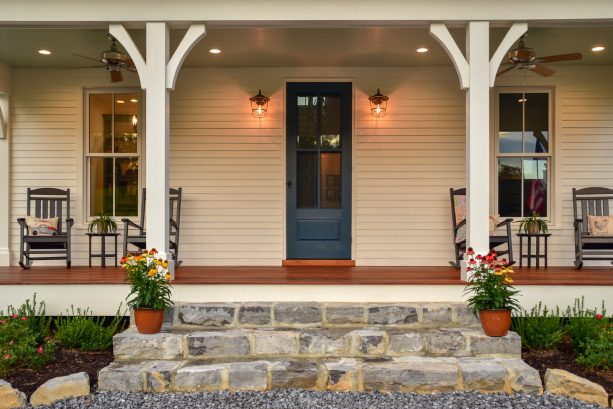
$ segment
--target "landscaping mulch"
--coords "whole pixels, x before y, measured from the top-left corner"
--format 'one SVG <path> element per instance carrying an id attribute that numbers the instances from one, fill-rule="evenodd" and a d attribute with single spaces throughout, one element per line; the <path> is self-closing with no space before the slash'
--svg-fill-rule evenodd
<path id="1" fill-rule="evenodd" d="M 72 349 L 63 349 L 59 348 L 56 352 L 55 359 L 49 362 L 45 367 L 37 369 L 29 369 L 23 368 L 10 371 L 4 378 L 7 382 L 11 383 L 13 387 L 23 392 L 29 397 L 37 388 L 48 380 L 57 377 L 64 376 L 79 372 L 84 372 L 88 373 L 91 385 L 97 384 L 98 371 L 109 364 L 113 361 L 113 354 L 111 350 L 98 352 L 89 352 Z"/>
<path id="2" fill-rule="evenodd" d="M 613 370 L 592 369 L 578 365 L 575 360 L 577 355 L 572 348 L 570 342 L 565 342 L 559 345 L 558 350 L 549 350 L 543 351 L 522 349 L 522 359 L 529 365 L 538 370 L 543 379 L 547 368 L 554 369 L 562 369 L 587 379 L 604 387 L 609 396 L 610 401 L 613 397 Z"/>

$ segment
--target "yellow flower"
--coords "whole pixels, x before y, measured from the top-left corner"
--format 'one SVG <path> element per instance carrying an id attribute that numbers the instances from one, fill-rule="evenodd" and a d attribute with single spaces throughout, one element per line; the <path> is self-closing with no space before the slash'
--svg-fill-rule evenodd
<path id="1" fill-rule="evenodd" d="M 157 274 L 157 270 L 154 268 L 153 268 L 149 270 L 148 275 L 150 277 L 152 277 Z"/>
<path id="2" fill-rule="evenodd" d="M 506 278 L 505 281 L 506 284 L 510 284 L 514 282 L 513 281 L 511 278 Z"/>
<path id="3" fill-rule="evenodd" d="M 165 279 L 168 281 L 172 280 L 171 279 L 171 277 L 170 273 L 166 273 L 165 275 Z"/>
<path id="4" fill-rule="evenodd" d="M 162 264 L 163 268 L 166 268 L 164 269 L 168 268 L 168 264 L 169 265 L 168 261 L 164 261 Z"/>

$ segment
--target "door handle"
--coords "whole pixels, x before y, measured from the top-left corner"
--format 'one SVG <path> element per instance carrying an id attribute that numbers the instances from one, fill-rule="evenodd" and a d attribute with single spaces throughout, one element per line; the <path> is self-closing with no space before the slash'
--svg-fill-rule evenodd
<path id="1" fill-rule="evenodd" d="M 287 183 L 286 182 L 288 188 L 291 188 L 292 186 L 292 181 L 290 180 L 288 180 Z"/>

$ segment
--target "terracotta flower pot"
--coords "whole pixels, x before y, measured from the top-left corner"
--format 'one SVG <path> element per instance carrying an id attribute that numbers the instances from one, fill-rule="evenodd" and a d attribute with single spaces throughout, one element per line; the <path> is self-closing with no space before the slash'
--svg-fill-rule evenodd
<path id="1" fill-rule="evenodd" d="M 134 317 L 136 326 L 139 333 L 144 334 L 154 334 L 159 332 L 162 326 L 163 322 L 164 314 L 164 310 L 142 309 L 134 309 Z"/>
<path id="2" fill-rule="evenodd" d="M 481 324 L 485 334 L 491 337 L 499 337 L 506 336 L 509 330 L 511 323 L 511 310 L 481 310 L 479 313 Z"/>

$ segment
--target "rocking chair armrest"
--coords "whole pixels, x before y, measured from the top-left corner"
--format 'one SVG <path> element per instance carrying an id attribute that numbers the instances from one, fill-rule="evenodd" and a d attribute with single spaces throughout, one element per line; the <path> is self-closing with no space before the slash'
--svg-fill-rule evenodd
<path id="1" fill-rule="evenodd" d="M 496 227 L 501 227 L 505 225 L 512 225 L 510 224 L 514 221 L 513 220 L 512 218 L 507 218 L 502 221 L 498 223 L 497 223 Z"/>
<path id="2" fill-rule="evenodd" d="M 573 224 L 575 231 L 582 231 L 583 219 L 581 218 L 577 218 L 579 219 L 575 219 Z"/>
<path id="3" fill-rule="evenodd" d="M 26 219 L 24 218 L 18 218 L 17 221 L 20 226 L 20 232 L 21 236 L 23 236 L 29 234 L 29 230 L 27 225 L 26 223 Z"/>
<path id="4" fill-rule="evenodd" d="M 171 219 L 170 218 L 169 223 L 170 227 L 175 228 L 173 229 L 178 230 L 179 228 L 179 227 L 175 220 Z"/>
<path id="5" fill-rule="evenodd" d="M 67 226 L 69 227 L 73 227 L 74 225 L 74 219 L 72 218 L 67 218 L 66 221 Z"/>
<path id="6" fill-rule="evenodd" d="M 454 231 L 458 232 L 456 231 L 460 230 L 458 229 L 466 225 L 466 219 L 465 219 L 460 222 L 454 227 Z"/>
<path id="7" fill-rule="evenodd" d="M 129 227 L 134 227 L 132 228 L 138 229 L 140 237 L 141 236 L 143 236 L 144 228 L 131 220 L 127 218 L 122 218 L 121 220 L 124 224 L 124 230 L 127 237 L 127 235 Z"/>
<path id="8" fill-rule="evenodd" d="M 27 226 L 26 223 L 26 219 L 24 218 L 17 218 L 17 221 L 21 227 L 25 227 Z"/>

